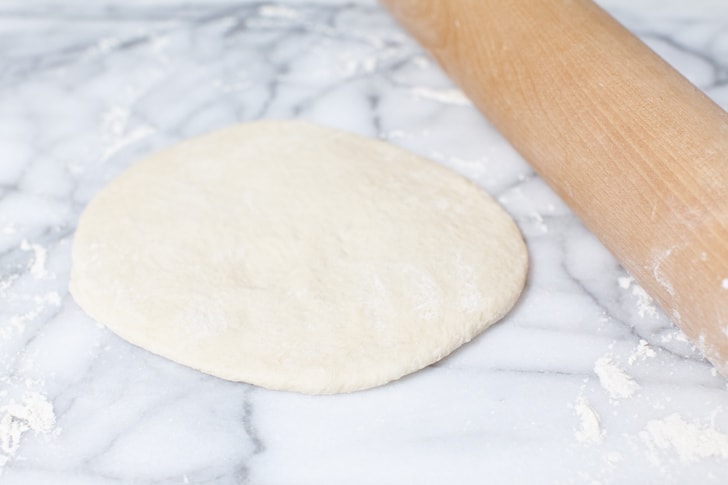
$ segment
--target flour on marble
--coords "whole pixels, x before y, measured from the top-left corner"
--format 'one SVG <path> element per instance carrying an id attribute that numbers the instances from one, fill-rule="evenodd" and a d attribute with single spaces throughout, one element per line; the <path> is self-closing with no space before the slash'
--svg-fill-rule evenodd
<path id="1" fill-rule="evenodd" d="M 24 436 L 28 433 L 50 437 L 57 435 L 60 429 L 56 427 L 56 418 L 52 404 L 45 395 L 35 391 L 27 391 L 20 402 L 12 401 L 6 405 L 0 407 L 0 459 L 0 474 L 2 474 L 3 467 L 16 456 Z"/>
<path id="2" fill-rule="evenodd" d="M 624 460 L 624 457 L 622 453 L 614 451 L 613 451 L 606 453 L 605 458 L 606 462 L 610 464 L 610 465 L 614 465 Z"/>
<path id="3" fill-rule="evenodd" d="M 417 67 L 421 69 L 425 69 L 430 67 L 431 63 L 429 59 L 425 56 L 421 55 L 417 55 L 411 59 L 412 63 Z"/>
<path id="4" fill-rule="evenodd" d="M 0 326 L 0 342 L 6 341 L 23 332 L 27 323 L 34 320 L 49 307 L 59 307 L 62 301 L 59 292 L 53 291 L 38 295 L 14 295 L 7 291 L 18 277 L 18 275 L 12 275 L 0 281 L 0 295 L 9 302 L 25 302 L 30 301 L 33 305 L 30 309 L 10 315 L 7 325 Z M 47 255 L 47 249 L 38 244 L 31 243 L 24 239 L 20 245 L 20 250 L 34 253 L 27 266 L 27 272 L 34 278 L 38 280 L 54 279 L 56 275 L 46 269 Z"/>
<path id="5" fill-rule="evenodd" d="M 0 476 L 4 467 L 15 459 L 23 439 L 28 433 L 36 435 L 52 435 L 58 432 L 53 406 L 44 394 L 36 390 L 43 382 L 26 378 L 20 380 L 6 363 L 0 381 Z M 14 348 L 14 340 L 25 338 L 26 325 L 35 320 L 50 308 L 59 307 L 62 302 L 61 295 L 56 291 L 27 293 L 14 291 L 13 284 L 23 276 L 28 276 L 40 282 L 56 279 L 56 275 L 47 269 L 48 249 L 39 244 L 23 239 L 18 247 L 20 251 L 31 253 L 22 275 L 14 273 L 0 282 L 0 296 L 11 311 L 7 319 L 0 327 L 0 347 L 8 358 L 6 348 Z"/>
<path id="6" fill-rule="evenodd" d="M 470 101 L 460 90 L 452 88 L 446 89 L 438 89 L 421 86 L 411 88 L 411 92 L 414 96 L 429 100 L 447 104 L 462 106 L 473 106 Z"/>
<path id="7" fill-rule="evenodd" d="M 728 434 L 721 433 L 715 427 L 712 419 L 709 425 L 696 420 L 688 421 L 676 412 L 664 418 L 648 420 L 642 429 L 637 435 L 647 449 L 650 460 L 658 466 L 661 462 L 661 455 L 676 455 L 683 463 L 692 463 L 700 460 L 714 458 L 728 460 Z M 624 370 L 614 363 L 612 354 L 608 353 L 596 361 L 594 368 L 601 385 L 609 393 L 613 406 L 619 400 L 632 397 L 641 387 Z M 580 427 L 574 436 L 578 442 L 596 444 L 601 442 L 605 432 L 599 421 L 599 417 L 584 398 L 580 396 L 574 408 L 580 420 Z M 642 338 L 627 359 L 629 365 L 655 357 L 657 352 Z M 661 340 L 688 342 L 684 334 L 676 329 Z M 663 403 L 655 403 L 652 409 L 657 410 L 666 408 Z M 614 464 L 623 458 L 617 453 L 613 458 Z M 720 406 L 713 415 L 723 411 Z M 631 282 L 625 283 L 628 288 Z"/>
<path id="8" fill-rule="evenodd" d="M 134 83 L 126 86 L 121 90 L 120 99 L 114 104 L 110 105 L 106 111 L 101 115 L 101 134 L 104 144 L 104 148 L 99 161 L 106 161 L 122 149 L 154 133 L 156 131 L 149 123 L 134 122 L 132 115 L 135 104 L 154 86 L 164 78 L 164 72 L 155 71 L 147 73 Z"/>
<path id="9" fill-rule="evenodd" d="M 652 458 L 656 461 L 660 461 L 655 452 L 660 451 L 670 451 L 676 454 L 681 461 L 689 463 L 708 458 L 715 458 L 728 459 L 728 435 L 717 431 L 712 425 L 704 425 L 697 421 L 690 422 L 685 420 L 676 412 L 660 420 L 650 420 L 639 434 L 640 438 L 653 453 Z"/>
<path id="10" fill-rule="evenodd" d="M 639 360 L 643 361 L 649 358 L 655 357 L 656 355 L 655 351 L 651 348 L 646 340 L 640 339 L 639 343 L 631 354 L 628 358 L 628 363 L 630 366 Z"/>
<path id="11" fill-rule="evenodd" d="M 104 37 L 99 39 L 96 43 L 85 51 L 80 59 L 83 62 L 88 62 L 105 55 L 109 53 L 118 47 L 122 43 L 122 39 L 118 37 Z"/>
<path id="12" fill-rule="evenodd" d="M 109 159 L 122 149 L 152 134 L 156 131 L 150 124 L 139 122 L 133 123 L 132 116 L 134 104 L 155 85 L 164 78 L 169 61 L 163 52 L 169 40 L 162 35 L 149 41 L 149 52 L 153 54 L 162 70 L 157 70 L 144 72 L 142 76 L 136 76 L 134 82 L 122 87 L 119 91 L 119 99 L 108 107 L 101 115 L 101 132 L 102 144 L 101 153 L 97 161 L 103 162 Z M 117 49 L 123 44 L 125 39 L 117 37 L 106 37 L 101 39 L 93 46 L 87 50 L 81 59 L 81 62 L 93 62 L 100 58 Z M 84 171 L 86 163 L 77 161 L 67 163 L 68 170 L 74 175 Z"/>
<path id="13" fill-rule="evenodd" d="M 13 283 L 19 278 L 16 273 L 0 281 L 0 296 L 8 302 L 32 302 L 32 307 L 26 308 L 22 311 L 10 315 L 7 321 L 7 325 L 0 326 L 0 343 L 8 340 L 23 333 L 27 324 L 42 314 L 47 308 L 60 306 L 62 301 L 59 292 L 51 291 L 43 294 L 29 295 L 16 295 L 8 291 Z M 46 280 L 55 279 L 56 275 L 48 270 L 46 266 L 48 254 L 47 249 L 40 245 L 24 239 L 20 242 L 19 250 L 34 253 L 27 265 L 26 270 L 29 275 L 37 280 Z"/>
<path id="14" fill-rule="evenodd" d="M 61 303 L 61 296 L 56 292 L 50 292 L 43 295 L 35 296 L 32 299 L 34 306 L 28 311 L 11 315 L 8 321 L 8 325 L 0 326 L 0 343 L 8 340 L 15 336 L 23 333 L 27 323 L 33 321 L 51 305 L 57 308 Z"/>
<path id="15" fill-rule="evenodd" d="M 376 71 L 379 62 L 379 58 L 375 56 L 376 57 L 370 57 L 363 59 L 355 59 L 346 61 L 343 67 L 343 77 L 350 77 L 354 75 L 363 73 L 368 74 Z"/>
<path id="16" fill-rule="evenodd" d="M 289 7 L 280 5 L 269 4 L 260 6 L 258 10 L 258 14 L 262 17 L 285 18 L 291 19 L 299 17 L 299 12 Z"/>
<path id="17" fill-rule="evenodd" d="M 660 340 L 663 344 L 675 341 L 683 343 L 690 344 L 690 342 L 686 335 L 680 330 L 674 327 L 671 331 L 662 336 Z"/>
<path id="18" fill-rule="evenodd" d="M 390 141 L 407 138 L 408 134 L 403 130 L 393 129 L 395 130 L 383 131 L 379 133 L 379 137 L 385 140 L 390 140 Z"/>
<path id="19" fill-rule="evenodd" d="M 534 221 L 536 227 L 540 232 L 544 234 L 548 233 L 548 226 L 545 224 L 543 215 L 537 211 L 533 210 L 528 213 L 528 217 Z"/>
<path id="20" fill-rule="evenodd" d="M 632 277 L 624 276 L 622 277 L 618 277 L 617 280 L 619 286 L 623 289 L 629 289 L 634 280 Z"/>
<path id="21" fill-rule="evenodd" d="M 604 432 L 601 426 L 599 415 L 590 405 L 586 399 L 580 396 L 577 400 L 574 406 L 575 411 L 579 420 L 579 426 L 575 433 L 575 438 L 577 442 L 588 444 L 594 444 L 599 443 L 603 440 Z"/>
<path id="22" fill-rule="evenodd" d="M 634 282 L 634 277 L 619 277 L 617 281 L 620 288 L 627 290 L 631 288 L 631 294 L 637 298 L 637 310 L 638 314 L 642 319 L 646 316 L 657 318 L 660 316 L 656 306 L 654 305 L 654 301 L 640 285 Z"/>
<path id="23" fill-rule="evenodd" d="M 14 273 L 6 276 L 0 279 L 0 296 L 5 296 L 5 290 L 11 287 L 14 282 L 18 279 L 19 275 L 20 274 Z"/>
<path id="24" fill-rule="evenodd" d="M 154 133 L 154 131 L 148 124 L 127 128 L 131 114 L 131 107 L 122 104 L 112 106 L 102 115 L 102 132 L 105 139 L 105 147 L 103 152 L 100 157 L 101 161 L 107 160 L 123 148 L 136 142 Z"/>
<path id="25" fill-rule="evenodd" d="M 613 362 L 611 354 L 607 354 L 596 360 L 594 370 L 598 377 L 601 385 L 608 393 L 612 400 L 618 400 L 628 398 L 634 395 L 636 391 L 640 389 L 639 384 L 630 376 Z"/>
<path id="26" fill-rule="evenodd" d="M 31 243 L 25 239 L 21 241 L 20 250 L 28 252 L 33 252 L 33 258 L 29 267 L 29 271 L 32 276 L 37 279 L 41 279 L 48 278 L 52 276 L 46 269 L 47 253 L 47 249 L 38 244 Z"/>

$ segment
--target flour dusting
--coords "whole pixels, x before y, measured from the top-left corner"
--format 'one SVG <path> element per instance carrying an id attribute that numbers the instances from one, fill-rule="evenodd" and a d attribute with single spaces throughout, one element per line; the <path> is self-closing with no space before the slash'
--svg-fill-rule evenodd
<path id="1" fill-rule="evenodd" d="M 575 433 L 575 438 L 579 443 L 591 444 L 600 443 L 603 439 L 604 433 L 601 427 L 599 415 L 596 412 L 589 404 L 585 398 L 579 397 L 574 405 L 574 409 L 579 419 L 579 426 Z"/>
<path id="2" fill-rule="evenodd" d="M 135 126 L 127 129 L 132 109 L 126 106 L 119 105 L 117 106 L 111 106 L 108 111 L 103 114 L 102 121 L 102 126 L 106 140 L 105 147 L 100 157 L 101 162 L 109 159 L 124 148 L 154 133 L 154 129 L 147 125 Z"/>
<path id="3" fill-rule="evenodd" d="M 4 342 L 14 337 L 23 333 L 28 323 L 33 321 L 50 307 L 59 307 L 62 301 L 60 295 L 56 292 L 50 292 L 42 295 L 37 295 L 32 298 L 34 305 L 30 310 L 22 313 L 12 314 L 9 318 L 7 325 L 0 326 L 0 342 Z"/>
<path id="4" fill-rule="evenodd" d="M 650 348 L 647 341 L 641 338 L 637 346 L 628 358 L 628 363 L 631 367 L 637 360 L 645 360 L 649 358 L 655 357 L 656 354 L 654 350 Z"/>
<path id="5" fill-rule="evenodd" d="M 608 354 L 598 359 L 595 363 L 594 370 L 598 377 L 601 385 L 609 394 L 611 398 L 615 400 L 629 398 L 641 387 L 635 381 L 612 361 L 612 356 Z"/>
<path id="6" fill-rule="evenodd" d="M 456 89 L 437 89 L 421 86 L 419 86 L 412 89 L 411 92 L 414 96 L 446 104 L 465 106 L 471 106 L 470 100 L 460 91 Z"/>
<path id="7" fill-rule="evenodd" d="M 403 274 L 408 278 L 409 282 L 408 288 L 410 289 L 408 296 L 415 312 L 422 318 L 426 320 L 433 320 L 439 317 L 440 313 L 441 299 L 440 290 L 435 278 L 425 270 L 412 265 L 406 265 L 403 269 Z"/>
<path id="8" fill-rule="evenodd" d="M 679 414 L 675 413 L 661 420 L 651 420 L 638 435 L 650 450 L 672 450 L 684 462 L 695 462 L 699 460 L 712 457 L 717 458 L 728 459 L 728 435 L 719 432 L 711 426 L 703 425 L 696 421 L 691 422 L 685 421 Z"/>
<path id="9" fill-rule="evenodd" d="M 640 285 L 634 282 L 634 278 L 630 277 L 621 277 L 617 279 L 618 284 L 621 288 L 626 290 L 631 288 L 631 294 L 637 298 L 637 312 L 641 319 L 647 316 L 654 318 L 660 317 L 656 306 L 654 305 L 654 301 Z"/>
<path id="10" fill-rule="evenodd" d="M 728 278 L 724 278 L 721 283 L 721 287 L 724 289 L 728 290 Z"/>
<path id="11" fill-rule="evenodd" d="M 683 343 L 690 343 L 687 337 L 680 329 L 674 328 L 669 332 L 662 336 L 660 340 L 663 344 L 675 341 Z"/>
<path id="12" fill-rule="evenodd" d="M 38 244 L 32 244 L 25 239 L 21 241 L 20 249 L 23 251 L 33 251 L 33 258 L 28 270 L 32 276 L 37 279 L 41 279 L 48 278 L 50 275 L 46 269 L 47 253 L 46 249 Z"/>
<path id="13" fill-rule="evenodd" d="M 298 17 L 299 13 L 295 10 L 289 7 L 281 5 L 274 5 L 263 5 L 258 9 L 258 13 L 261 17 L 278 18 L 285 18 L 292 19 Z"/>
<path id="14" fill-rule="evenodd" d="M 536 211 L 530 211 L 527 216 L 533 221 L 536 228 L 542 233 L 548 233 L 548 225 L 544 222 L 544 218 L 542 214 Z"/>
<path id="15" fill-rule="evenodd" d="M 229 328 L 229 320 L 224 308 L 215 300 L 200 296 L 190 300 L 182 311 L 177 315 L 177 321 L 180 327 L 191 337 L 195 339 L 205 337 L 209 337 L 222 334 Z"/>
<path id="16" fill-rule="evenodd" d="M 8 463 L 16 456 L 24 435 L 29 432 L 38 435 L 52 436 L 60 431 L 56 426 L 56 419 L 52 403 L 43 394 L 33 391 L 28 391 L 24 395 L 20 403 L 13 401 L 0 408 L 1 415 L 0 420 L 0 475 L 4 465 Z"/>
<path id="17" fill-rule="evenodd" d="M 465 262 L 459 253 L 455 260 L 455 264 L 457 287 L 459 300 L 458 305 L 460 312 L 471 313 L 477 310 L 479 302 L 482 301 L 483 297 L 478 287 L 476 279 L 476 274 L 474 268 Z"/>
<path id="18" fill-rule="evenodd" d="M 655 256 L 654 260 L 653 271 L 653 275 L 655 279 L 670 295 L 674 296 L 674 290 L 672 285 L 670 281 L 664 274 L 661 268 L 662 263 L 670 257 L 672 253 L 675 248 L 670 248 L 663 253 Z"/>
<path id="19" fill-rule="evenodd" d="M 136 120 L 134 114 L 134 105 L 165 76 L 159 71 L 145 76 L 136 83 L 127 85 L 122 88 L 117 103 L 109 106 L 101 115 L 101 133 L 103 144 L 103 151 L 100 157 L 100 161 L 106 161 L 126 147 L 149 136 L 155 132 L 155 128 L 147 122 Z M 74 167 L 72 171 L 81 171 L 82 167 Z M 158 56 L 162 53 L 157 51 Z"/>

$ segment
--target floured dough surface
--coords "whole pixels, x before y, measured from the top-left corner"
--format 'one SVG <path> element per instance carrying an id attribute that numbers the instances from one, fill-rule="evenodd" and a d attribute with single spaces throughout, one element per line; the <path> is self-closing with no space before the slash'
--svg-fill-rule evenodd
<path id="1" fill-rule="evenodd" d="M 239 125 L 180 143 L 140 161 L 99 192 L 82 215 L 73 243 L 71 293 L 86 312 L 132 343 L 177 362 L 226 379 L 248 382 L 269 388 L 314 393 L 335 393 L 369 388 L 396 379 L 441 359 L 503 316 L 511 308 L 523 288 L 527 267 L 527 251 L 515 223 L 490 197 L 462 177 L 426 159 L 378 141 L 301 122 L 266 121 Z"/>

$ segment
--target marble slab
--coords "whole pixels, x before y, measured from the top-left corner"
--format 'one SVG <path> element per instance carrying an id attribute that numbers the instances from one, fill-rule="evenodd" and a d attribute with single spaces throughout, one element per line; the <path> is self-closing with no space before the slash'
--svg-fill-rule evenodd
<path id="1" fill-rule="evenodd" d="M 4 0 L 0 8 L 0 484 L 216 483 L 223 484 L 531 484 L 635 484 L 728 483 L 728 392 L 725 379 L 717 375 L 624 270 L 429 59 L 375 2 L 369 0 L 264 2 L 220 0 L 194 3 L 168 0 L 86 1 Z M 532 262 L 528 285 L 519 304 L 503 321 L 443 361 L 400 381 L 372 390 L 339 396 L 311 397 L 223 381 L 170 362 L 128 344 L 86 316 L 68 295 L 69 248 L 80 212 L 99 189 L 142 156 L 196 134 L 256 118 L 304 119 L 387 140 L 433 159 L 461 173 L 495 196 L 517 221 L 526 238 Z M 728 107 L 728 3 L 721 0 L 604 0 L 603 5 L 720 105 Z"/>

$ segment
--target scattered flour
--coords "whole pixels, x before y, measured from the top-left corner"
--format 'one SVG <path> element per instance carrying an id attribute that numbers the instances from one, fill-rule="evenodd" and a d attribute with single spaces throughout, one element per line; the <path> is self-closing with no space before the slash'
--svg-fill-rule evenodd
<path id="1" fill-rule="evenodd" d="M 653 303 L 653 300 L 642 287 L 638 285 L 634 285 L 632 288 L 632 294 L 637 297 L 638 301 L 638 315 L 642 318 L 649 316 L 653 318 L 658 318 L 658 312 L 656 307 Z"/>
<path id="2" fill-rule="evenodd" d="M 418 68 L 423 69 L 430 67 L 431 63 L 429 59 L 425 56 L 421 55 L 419 55 L 411 59 L 413 63 L 413 64 L 418 67 Z"/>
<path id="3" fill-rule="evenodd" d="M 721 283 L 721 287 L 724 289 L 728 290 L 728 278 L 724 278 Z"/>
<path id="4" fill-rule="evenodd" d="M 292 8 L 281 5 L 262 5 L 258 10 L 258 14 L 263 17 L 288 18 L 295 18 L 299 16 L 298 12 Z"/>
<path id="5" fill-rule="evenodd" d="M 649 358 L 655 357 L 656 354 L 654 350 L 650 348 L 647 341 L 641 338 L 637 346 L 628 358 L 628 363 L 631 367 L 637 360 L 645 360 Z"/>
<path id="6" fill-rule="evenodd" d="M 50 277 L 49 273 L 46 269 L 47 253 L 46 249 L 38 244 L 31 244 L 25 239 L 21 241 L 20 249 L 23 251 L 33 251 L 33 258 L 29 268 L 30 274 L 37 279 L 44 279 Z"/>
<path id="7" fill-rule="evenodd" d="M 43 295 L 37 295 L 32 298 L 34 305 L 31 309 L 25 312 L 14 314 L 9 317 L 8 324 L 0 326 L 0 343 L 23 333 L 27 324 L 33 321 L 45 311 L 49 308 L 54 307 L 59 307 L 62 301 L 60 295 L 56 292 L 50 292 Z"/>
<path id="8" fill-rule="evenodd" d="M 3 311 L 0 317 L 0 353 L 2 368 L 0 374 L 0 475 L 2 475 L 4 467 L 13 461 L 22 458 L 17 456 L 23 437 L 30 433 L 37 435 L 55 435 L 59 430 L 56 426 L 56 420 L 52 403 L 37 389 L 43 386 L 42 381 L 26 378 L 12 370 L 11 364 L 14 360 L 12 352 L 17 352 L 17 344 L 20 339 L 26 340 L 26 326 L 62 303 L 61 295 L 56 291 L 41 292 L 57 276 L 47 269 L 48 250 L 39 244 L 23 239 L 20 243 L 18 250 L 31 254 L 22 274 L 13 274 L 0 281 L 0 301 Z M 31 287 L 34 291 L 27 291 L 27 288 L 16 288 L 13 283 L 26 275 L 36 280 Z M 26 359 L 26 364 L 32 364 L 32 360 Z"/>
<path id="9" fill-rule="evenodd" d="M 604 433 L 601 427 L 599 415 L 596 412 L 589 404 L 584 397 L 580 396 L 573 407 L 579 419 L 579 426 L 575 433 L 575 438 L 579 443 L 591 444 L 600 443 L 603 439 Z"/>
<path id="10" fill-rule="evenodd" d="M 29 432 L 39 435 L 53 436 L 61 430 L 56 427 L 56 420 L 52 403 L 48 401 L 47 397 L 39 392 L 30 391 L 25 393 L 20 403 L 13 401 L 0 408 L 1 415 L 0 420 L 0 475 L 3 467 L 15 457 L 17 453 L 24 435 Z"/>
<path id="11" fill-rule="evenodd" d="M 650 450 L 673 450 L 683 462 L 695 462 L 701 459 L 713 457 L 717 458 L 728 459 L 728 435 L 719 432 L 711 426 L 703 425 L 696 421 L 687 423 L 679 414 L 675 413 L 661 420 L 651 420 L 638 435 Z"/>
<path id="12" fill-rule="evenodd" d="M 656 466 L 661 464 L 661 454 L 674 453 L 683 463 L 691 463 L 710 458 L 728 460 L 728 435 L 718 431 L 713 424 L 706 424 L 697 420 L 687 421 L 676 412 L 662 419 L 649 420 L 637 435 L 647 448 L 649 458 Z M 601 385 L 609 394 L 613 405 L 618 400 L 632 397 L 641 387 L 614 362 L 610 352 L 595 361 L 594 370 L 598 377 Z M 579 397 L 574 407 L 580 422 L 575 435 L 576 442 L 596 444 L 603 442 L 605 431 L 601 425 L 599 416 L 583 397 Z M 629 365 L 633 365 L 636 361 L 655 357 L 656 353 L 645 340 L 641 339 L 628 358 Z M 683 333 L 677 330 L 667 335 L 667 341 L 687 341 Z M 606 460 L 612 464 L 621 461 L 622 456 L 615 452 L 614 456 Z M 653 409 L 664 409 L 664 405 L 655 402 Z M 722 411 L 722 407 L 718 407 L 713 416 Z M 624 282 L 627 288 L 632 285 L 630 280 L 629 284 Z"/>
<path id="13" fill-rule="evenodd" d="M 634 278 L 630 277 L 618 277 L 618 284 L 621 288 L 626 290 L 631 288 L 631 294 L 637 298 L 638 314 L 642 319 L 646 316 L 657 318 L 660 316 L 656 306 L 654 305 L 654 301 L 641 286 L 634 282 Z"/>
<path id="14" fill-rule="evenodd" d="M 377 55 L 362 59 L 349 59 L 345 61 L 342 67 L 343 69 L 342 73 L 344 77 L 350 77 L 359 74 L 367 74 L 375 72 L 377 70 L 380 59 Z"/>
<path id="15" fill-rule="evenodd" d="M 624 457 L 620 452 L 612 451 L 610 452 L 609 452 L 605 455 L 605 459 L 609 464 L 614 465 L 624 460 Z"/>
<path id="16" fill-rule="evenodd" d="M 613 400 L 617 400 L 631 397 L 641 387 L 634 380 L 615 364 L 613 363 L 611 355 L 607 354 L 596 361 L 594 366 L 594 370 L 598 377 L 601 385 L 609 394 Z"/>
<path id="17" fill-rule="evenodd" d="M 113 105 L 102 116 L 102 134 L 105 138 L 104 149 L 100 157 L 100 161 L 105 161 L 109 159 L 122 149 L 154 133 L 154 129 L 147 125 L 140 125 L 127 128 L 130 124 L 131 114 L 131 107 L 123 105 Z"/>
<path id="18" fill-rule="evenodd" d="M 464 106 L 471 106 L 471 102 L 462 92 L 457 89 L 437 89 L 421 86 L 412 89 L 411 93 L 415 96 L 426 99 L 439 102 L 445 104 Z"/>
<path id="19" fill-rule="evenodd" d="M 389 140 L 393 140 L 404 139 L 409 135 L 405 131 L 401 130 L 395 130 L 383 131 L 379 135 L 382 139 Z"/>
<path id="20" fill-rule="evenodd" d="M 548 232 L 548 227 L 544 221 L 543 215 L 536 211 L 530 211 L 527 216 L 533 221 L 535 226 L 537 230 L 544 234 Z"/>
<path id="21" fill-rule="evenodd" d="M 667 333 L 661 337 L 661 343 L 668 343 L 673 341 L 673 340 L 678 342 L 685 343 L 690 343 L 686 335 L 680 330 L 675 328 L 671 332 Z"/>
<path id="22" fill-rule="evenodd" d="M 102 162 L 109 159 L 122 149 L 154 133 L 156 128 L 146 122 L 138 121 L 134 115 L 134 108 L 137 102 L 166 76 L 163 72 L 154 71 L 131 84 L 124 86 L 119 90 L 119 94 L 115 104 L 111 104 L 101 115 L 101 134 L 103 150 L 98 161 Z M 75 165 L 68 167 L 75 173 L 83 171 L 83 167 Z"/>
<path id="23" fill-rule="evenodd" d="M 624 277 L 618 277 L 617 281 L 620 288 L 625 289 L 629 289 L 634 280 L 632 277 L 628 277 L 626 276 Z"/>

